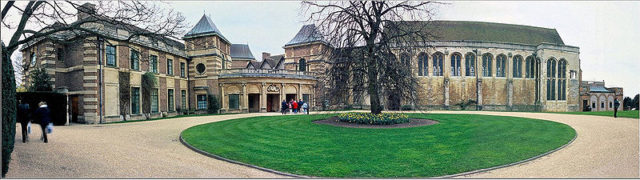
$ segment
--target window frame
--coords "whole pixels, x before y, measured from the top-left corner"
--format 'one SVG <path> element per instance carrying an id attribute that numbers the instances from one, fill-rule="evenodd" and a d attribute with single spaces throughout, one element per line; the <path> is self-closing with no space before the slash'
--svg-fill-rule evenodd
<path id="1" fill-rule="evenodd" d="M 130 61 L 131 65 L 130 69 L 138 71 L 140 71 L 140 64 L 139 62 L 140 54 L 137 50 L 131 49 L 130 52 Z"/>
<path id="2" fill-rule="evenodd" d="M 153 88 L 151 91 L 150 100 L 150 113 L 156 113 L 160 112 L 159 105 L 159 93 L 157 88 Z"/>
<path id="3" fill-rule="evenodd" d="M 236 110 L 240 109 L 240 101 L 239 94 L 229 94 L 228 97 L 228 104 L 229 110 Z M 235 99 L 235 102 L 233 103 L 232 104 L 232 99 Z"/>
<path id="4" fill-rule="evenodd" d="M 443 74 L 444 68 L 444 63 L 443 65 L 444 58 L 444 54 L 440 53 L 441 52 L 437 52 L 432 55 L 432 59 L 433 63 L 432 62 L 433 70 L 433 76 L 444 76 L 444 72 Z"/>
<path id="5" fill-rule="evenodd" d="M 507 62 L 507 56 L 503 54 L 499 54 L 501 55 L 496 56 L 496 77 L 506 77 L 506 73 L 507 65 L 506 60 Z"/>
<path id="6" fill-rule="evenodd" d="M 181 75 L 180 77 L 184 77 L 182 78 L 186 77 L 186 64 L 184 62 L 180 62 L 180 72 L 181 70 L 180 74 L 181 72 L 180 76 Z"/>
<path id="7" fill-rule="evenodd" d="M 460 66 L 462 55 L 458 53 L 453 53 L 450 58 L 451 67 L 450 68 L 451 70 L 450 75 L 453 76 L 461 76 L 461 64 Z M 453 58 L 457 56 L 457 59 L 455 59 Z"/>
<path id="8" fill-rule="evenodd" d="M 467 53 L 465 56 L 465 76 L 471 77 L 476 76 L 477 69 L 476 66 L 476 55 L 472 53 Z"/>
<path id="9" fill-rule="evenodd" d="M 160 73 L 158 71 L 158 57 L 155 55 L 149 55 L 149 63 L 150 61 L 149 66 L 150 72 L 156 73 L 156 74 Z"/>
<path id="10" fill-rule="evenodd" d="M 109 67 L 117 67 L 117 50 L 116 46 L 111 45 L 107 45 L 106 47 L 105 45 L 105 57 L 106 61 L 105 65 Z M 113 62 L 110 63 L 110 56 L 113 57 Z M 110 53 L 110 49 L 114 50 Z"/>
<path id="11" fill-rule="evenodd" d="M 175 93 L 174 89 L 167 89 L 167 98 L 168 98 L 167 102 L 168 112 L 175 112 L 175 98 L 174 93 Z"/>
<path id="12" fill-rule="evenodd" d="M 140 102 L 140 87 L 131 87 L 131 93 L 130 106 L 131 114 L 139 114 L 141 113 Z M 136 106 L 133 105 L 135 104 Z M 135 110 L 135 112 L 133 111 Z M 135 109 L 134 108 L 135 106 Z"/>
<path id="13" fill-rule="evenodd" d="M 482 66 L 483 70 L 482 68 L 483 76 L 481 77 L 493 77 L 493 73 L 492 69 L 493 63 L 493 55 L 489 53 L 486 53 L 482 55 L 482 61 L 483 59 Z"/>
<path id="14" fill-rule="evenodd" d="M 174 74 L 173 71 L 173 59 L 167 59 L 167 73 L 168 75 L 172 75 Z"/>
<path id="15" fill-rule="evenodd" d="M 186 100 L 187 100 L 186 90 L 181 90 L 181 108 L 182 110 L 186 110 L 187 108 L 186 104 L 187 104 Z"/>
<path id="16" fill-rule="evenodd" d="M 208 99 L 206 94 L 200 94 L 196 96 L 197 105 L 196 109 L 199 110 L 207 110 L 208 106 Z M 200 97 L 205 97 L 202 99 L 200 99 Z"/>
<path id="17" fill-rule="evenodd" d="M 429 62 L 429 56 L 427 53 L 421 52 L 418 56 L 418 76 L 429 76 L 429 70 L 428 72 L 429 67 L 428 64 L 429 66 L 428 60 Z"/>
<path id="18" fill-rule="evenodd" d="M 512 62 L 512 71 L 513 69 L 512 76 L 514 78 L 522 78 L 522 64 L 523 60 L 522 56 L 518 55 L 514 56 L 513 55 Z"/>

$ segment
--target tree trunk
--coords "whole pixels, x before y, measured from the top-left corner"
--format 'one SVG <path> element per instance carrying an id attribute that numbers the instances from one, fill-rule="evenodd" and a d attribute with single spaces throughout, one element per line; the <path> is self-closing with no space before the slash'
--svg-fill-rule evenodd
<path id="1" fill-rule="evenodd" d="M 371 113 L 374 114 L 380 114 L 383 108 L 380 102 L 379 92 L 378 75 L 378 65 L 373 51 L 373 47 L 369 46 L 368 49 L 367 63 L 368 65 L 368 92 L 370 100 L 371 108 Z"/>
<path id="2" fill-rule="evenodd" d="M 2 177 L 4 178 L 6 173 L 8 172 L 8 167 L 10 160 L 11 154 L 14 148 L 15 135 L 16 129 L 16 97 L 16 89 L 15 78 L 13 68 L 10 57 L 10 53 L 3 44 L 2 47 L 2 116 Z"/>

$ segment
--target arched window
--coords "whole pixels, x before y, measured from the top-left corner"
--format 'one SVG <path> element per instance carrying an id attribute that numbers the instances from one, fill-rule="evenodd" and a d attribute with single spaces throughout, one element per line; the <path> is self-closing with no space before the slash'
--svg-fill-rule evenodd
<path id="1" fill-rule="evenodd" d="M 442 76 L 443 74 L 443 54 L 439 52 L 438 52 L 434 54 L 432 58 L 433 58 L 433 76 Z"/>
<path id="2" fill-rule="evenodd" d="M 522 56 L 518 55 L 517 55 L 513 57 L 513 64 L 512 62 L 513 70 L 513 77 L 516 78 L 521 78 L 522 76 Z"/>
<path id="3" fill-rule="evenodd" d="M 30 55 L 31 61 L 30 66 L 35 66 L 36 64 L 36 55 L 33 51 Z"/>
<path id="4" fill-rule="evenodd" d="M 402 63 L 409 69 L 410 69 L 411 65 L 410 67 L 411 62 L 411 58 L 407 53 L 403 53 L 400 58 Z"/>
<path id="5" fill-rule="evenodd" d="M 474 54 L 472 53 L 467 53 L 465 57 L 465 72 L 466 76 L 475 76 L 476 67 L 475 66 L 476 58 Z"/>
<path id="6" fill-rule="evenodd" d="M 428 55 L 425 53 L 420 53 L 418 56 L 418 75 L 421 76 L 428 76 Z"/>
<path id="7" fill-rule="evenodd" d="M 534 78 L 534 74 L 535 62 L 532 56 L 530 56 L 526 58 L 526 78 Z"/>
<path id="8" fill-rule="evenodd" d="M 303 58 L 299 60 L 299 65 L 298 69 L 299 71 L 303 71 L 303 72 L 307 70 L 306 60 Z"/>
<path id="9" fill-rule="evenodd" d="M 451 76 L 460 76 L 461 72 L 461 66 L 460 68 L 461 59 L 461 55 L 458 53 L 454 53 L 451 57 Z"/>
<path id="10" fill-rule="evenodd" d="M 483 77 L 491 77 L 492 75 L 492 55 L 488 53 L 482 56 L 483 61 L 482 62 L 482 67 Z"/>
<path id="11" fill-rule="evenodd" d="M 505 77 L 506 62 L 507 58 L 504 54 L 503 54 L 496 56 L 496 69 L 497 69 L 496 73 L 496 77 Z"/>
<path id="12" fill-rule="evenodd" d="M 556 60 L 552 58 L 547 60 L 547 100 L 556 100 L 555 92 L 556 78 Z"/>
<path id="13" fill-rule="evenodd" d="M 558 63 L 558 76 L 557 74 L 558 82 L 558 100 L 566 100 L 566 63 L 567 63 L 565 59 L 561 59 Z"/>

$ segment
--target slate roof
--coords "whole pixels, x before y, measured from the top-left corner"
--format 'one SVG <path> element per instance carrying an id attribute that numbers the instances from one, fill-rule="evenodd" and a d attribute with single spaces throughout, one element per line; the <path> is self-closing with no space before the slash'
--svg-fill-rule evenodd
<path id="1" fill-rule="evenodd" d="M 248 45 L 249 44 L 232 44 L 231 43 L 230 52 L 232 58 L 249 59 L 255 59 Z"/>
<path id="2" fill-rule="evenodd" d="M 285 47 L 288 46 L 300 44 L 313 42 L 322 41 L 322 36 L 314 24 L 307 24 L 309 25 L 304 25 L 295 36 L 295 37 L 285 44 Z"/>
<path id="3" fill-rule="evenodd" d="M 230 43 L 222 34 L 220 30 L 218 30 L 218 29 L 209 16 L 203 15 L 197 24 L 187 33 L 183 36 L 183 40 L 185 38 L 189 38 L 202 36 L 211 35 L 216 35 L 218 36 L 228 43 Z"/>
<path id="4" fill-rule="evenodd" d="M 557 31 L 553 29 L 522 25 L 509 24 L 486 22 L 462 21 L 402 21 L 401 23 L 410 27 L 414 27 L 421 26 L 426 27 L 418 30 L 424 30 L 424 32 L 431 32 L 432 35 L 431 40 L 436 41 L 471 41 L 494 42 L 513 43 L 531 45 L 538 45 L 544 42 L 553 44 L 564 45 L 564 43 Z"/>

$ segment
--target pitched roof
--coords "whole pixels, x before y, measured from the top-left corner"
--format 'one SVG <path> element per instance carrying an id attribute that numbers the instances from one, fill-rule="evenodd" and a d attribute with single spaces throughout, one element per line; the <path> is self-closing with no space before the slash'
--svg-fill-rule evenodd
<path id="1" fill-rule="evenodd" d="M 255 59 L 248 45 L 249 44 L 231 44 L 230 51 L 231 56 L 232 58 L 249 59 Z"/>
<path id="2" fill-rule="evenodd" d="M 401 23 L 413 26 L 425 26 L 424 31 L 432 34 L 431 40 L 438 41 L 473 41 L 498 42 L 522 44 L 533 45 L 538 45 L 544 42 L 555 44 L 564 45 L 564 43 L 557 31 L 553 29 L 522 25 L 509 24 L 486 22 L 462 21 L 439 21 L 404 21 Z"/>
<path id="3" fill-rule="evenodd" d="M 318 41 L 322 41 L 322 36 L 314 24 L 307 24 L 309 25 L 304 25 L 295 36 L 295 37 L 285 44 L 285 46 L 288 46 L 300 44 L 314 42 Z"/>
<path id="4" fill-rule="evenodd" d="M 230 43 L 222 34 L 218 29 L 209 16 L 203 15 L 197 24 L 187 33 L 182 37 L 184 38 L 188 38 L 201 36 L 210 35 L 217 35 L 225 41 L 229 43 Z"/>

